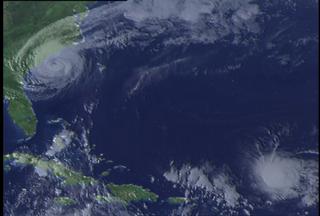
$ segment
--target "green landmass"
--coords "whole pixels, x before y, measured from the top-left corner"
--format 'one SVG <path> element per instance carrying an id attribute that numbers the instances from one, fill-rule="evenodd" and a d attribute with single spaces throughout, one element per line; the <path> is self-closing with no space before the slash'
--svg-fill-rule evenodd
<path id="1" fill-rule="evenodd" d="M 24 131 L 27 136 L 35 135 L 37 120 L 30 101 L 24 93 L 22 84 L 23 76 L 30 68 L 35 66 L 50 54 L 57 51 L 74 41 L 79 35 L 79 30 L 75 23 L 72 14 L 86 11 L 86 6 L 89 1 L 5 1 L 3 7 L 3 32 L 3 39 L 4 45 L 3 56 L 4 60 L 3 69 L 3 84 L 4 96 L 9 102 L 8 112 L 13 121 Z M 54 27 L 52 24 L 64 18 L 64 20 Z M 51 26 L 51 29 L 45 29 Z M 35 34 L 40 31 L 40 34 Z"/>
<path id="2" fill-rule="evenodd" d="M 60 205 L 67 206 L 68 206 L 76 204 L 76 201 L 68 197 L 64 197 L 66 196 L 62 197 L 57 197 L 53 200 Z"/>
<path id="3" fill-rule="evenodd" d="M 167 200 L 168 203 L 174 205 L 179 205 L 187 201 L 188 200 L 184 197 L 169 197 Z"/>
<path id="4" fill-rule="evenodd" d="M 100 175 L 103 177 L 109 176 L 110 172 L 108 171 L 103 171 Z"/>
<path id="5" fill-rule="evenodd" d="M 71 15 L 75 13 L 81 13 L 86 11 L 86 5 L 90 1 L 5 1 L 3 7 L 3 25 L 4 47 L 3 84 L 4 96 L 9 102 L 8 112 L 14 122 L 24 131 L 27 136 L 35 135 L 37 120 L 30 101 L 24 93 L 22 83 L 23 77 L 29 69 L 38 65 L 47 57 L 51 54 L 57 52 L 66 46 L 71 44 L 77 40 L 79 36 L 79 29 L 75 24 L 75 20 Z M 69 168 L 60 162 L 45 159 L 25 153 L 15 152 L 4 156 L 4 160 L 22 164 L 29 165 L 62 178 L 66 185 L 74 185 L 79 184 L 90 185 L 97 184 L 97 181 L 91 177 L 86 176 Z M 158 195 L 140 186 L 130 184 L 124 185 L 118 185 L 111 183 L 106 185 L 113 196 L 128 203 L 136 201 L 157 201 Z M 74 200 L 68 197 L 58 197 L 54 200 L 61 205 L 69 205 L 76 204 Z M 107 196 L 98 195 L 95 199 L 108 202 L 110 200 Z M 10 171 L 10 165 L 4 167 L 5 171 Z M 102 175 L 106 176 L 107 172 Z"/>
<path id="6" fill-rule="evenodd" d="M 147 189 L 144 189 L 143 187 L 131 184 L 118 185 L 111 183 L 106 185 L 109 190 L 110 190 L 111 194 L 128 203 L 130 202 L 141 201 L 147 201 L 156 202 L 158 198 L 158 195 L 152 192 Z"/>
<path id="7" fill-rule="evenodd" d="M 82 173 L 74 171 L 58 161 L 51 160 L 40 158 L 40 157 L 25 153 L 14 152 L 10 154 L 4 155 L 4 162 L 5 166 L 8 166 L 13 162 L 19 164 L 26 165 L 30 165 L 35 168 L 40 169 L 44 172 L 49 172 L 53 175 L 62 178 L 64 184 L 68 186 L 77 185 L 95 185 L 99 183 L 98 181 L 91 177 L 83 175 Z M 114 199 L 101 195 L 97 195 L 96 200 L 101 202 L 120 201 L 127 203 L 133 202 L 144 201 L 156 202 L 158 198 L 158 195 L 146 189 L 141 186 L 130 184 L 119 185 L 111 183 L 105 185 L 110 191 Z M 8 167 L 5 169 L 9 170 Z"/>
<path id="8" fill-rule="evenodd" d="M 107 203 L 111 202 L 112 200 L 112 198 L 105 196 L 102 195 L 98 195 L 95 197 L 98 202 Z"/>
<path id="9" fill-rule="evenodd" d="M 85 176 L 79 172 L 74 171 L 61 163 L 56 161 L 44 159 L 42 159 L 39 157 L 31 155 L 32 154 L 20 153 L 15 152 L 11 154 L 9 154 L 4 156 L 4 160 L 7 161 L 13 161 L 16 163 L 27 165 L 30 165 L 36 168 L 40 169 L 45 172 L 49 172 L 53 174 L 55 176 L 60 177 L 63 179 L 63 183 L 67 185 L 75 185 L 79 184 L 86 185 L 93 185 L 97 183 L 97 181 L 91 177 Z"/>

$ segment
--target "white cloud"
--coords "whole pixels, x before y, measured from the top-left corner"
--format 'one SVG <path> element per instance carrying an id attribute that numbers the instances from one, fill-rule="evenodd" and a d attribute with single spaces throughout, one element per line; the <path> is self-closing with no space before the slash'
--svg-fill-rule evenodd
<path id="1" fill-rule="evenodd" d="M 170 169 L 170 170 L 164 173 L 164 177 L 169 181 L 176 183 L 184 187 L 191 189 L 202 189 L 209 193 L 214 195 L 216 202 L 221 203 L 225 202 L 228 207 L 232 208 L 237 207 L 239 203 L 240 195 L 237 191 L 235 186 L 232 182 L 229 176 L 225 170 L 219 170 L 207 163 L 199 167 L 196 166 L 192 167 L 191 165 L 187 164 L 184 165 L 179 169 L 173 166 Z"/>
<path id="2" fill-rule="evenodd" d="M 301 198 L 300 204 L 303 206 L 310 206 L 318 203 L 318 165 L 316 161 L 312 160 L 305 160 L 295 157 L 284 152 L 275 152 L 272 154 L 262 155 L 254 161 L 253 172 L 256 178 L 258 189 L 266 193 L 273 201 L 277 201 L 297 198 Z"/>

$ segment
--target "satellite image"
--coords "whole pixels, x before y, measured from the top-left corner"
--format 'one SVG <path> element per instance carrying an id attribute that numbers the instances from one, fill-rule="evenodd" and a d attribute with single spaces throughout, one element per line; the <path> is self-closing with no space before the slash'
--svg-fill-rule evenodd
<path id="1" fill-rule="evenodd" d="M 318 0 L 129 0 L 125 1 L 4 1 L 3 6 L 3 133 L 3 176 L 3 216 L 300 216 L 316 216 L 319 212 L 319 60 L 319 5 Z"/>

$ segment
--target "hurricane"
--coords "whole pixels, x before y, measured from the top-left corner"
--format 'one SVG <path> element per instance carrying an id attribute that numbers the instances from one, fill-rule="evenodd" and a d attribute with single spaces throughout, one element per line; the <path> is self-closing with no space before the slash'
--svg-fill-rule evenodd
<path id="1" fill-rule="evenodd" d="M 66 51 L 62 50 L 61 52 L 53 55 L 49 57 L 37 67 L 32 69 L 29 73 L 26 78 L 26 82 L 25 89 L 30 96 L 31 100 L 42 100 L 47 99 L 55 95 L 59 95 L 63 91 L 68 91 L 74 87 L 84 75 L 86 68 L 85 58 L 80 55 L 76 51 L 72 51 L 69 49 Z"/>
<path id="2" fill-rule="evenodd" d="M 20 150 L 25 153 L 11 156 L 14 165 L 24 160 L 36 168 L 31 177 L 33 182 L 41 181 L 36 189 L 40 191 L 46 180 L 58 188 L 48 188 L 50 196 L 47 200 L 36 203 L 40 210 L 31 210 L 41 215 L 65 214 L 76 215 L 229 215 L 233 216 L 268 215 L 315 215 L 319 207 L 318 122 L 315 118 L 317 87 L 314 71 L 318 66 L 314 58 L 318 53 L 315 47 L 318 43 L 317 29 L 314 25 L 316 3 L 298 1 L 204 0 L 129 0 L 124 2 L 92 3 L 86 12 L 66 17 L 52 23 L 30 37 L 10 62 L 13 70 L 21 71 L 23 90 L 31 101 L 39 118 L 40 126 L 35 137 Z M 19 196 L 25 197 L 32 193 L 32 185 L 27 185 L 30 190 L 21 192 Z M 37 159 L 29 159 L 28 153 L 41 154 Z M 68 207 L 58 207 L 62 201 L 68 201 Z M 12 208 L 16 203 L 10 201 L 8 205 Z M 144 190 L 134 184 L 148 188 Z"/>
<path id="3" fill-rule="evenodd" d="M 300 158 L 285 152 L 275 152 L 270 155 L 262 155 L 253 162 L 253 173 L 256 177 L 257 186 L 259 190 L 266 194 L 271 200 L 275 202 L 283 200 L 298 198 L 300 199 L 299 206 L 309 206 L 318 202 L 318 197 L 314 196 L 314 192 L 318 190 L 318 181 L 319 183 L 317 168 L 318 170 L 318 165 L 316 161 L 305 158 L 305 159 Z"/>
<path id="4" fill-rule="evenodd" d="M 153 4 L 146 1 L 130 1 L 123 4 L 107 5 L 94 8 L 87 14 L 81 14 L 76 16 L 87 16 L 83 21 L 74 22 L 75 17 L 68 17 L 54 23 L 43 29 L 33 36 L 19 52 L 14 61 L 16 65 L 25 65 L 21 70 L 28 74 L 25 78 L 25 89 L 33 100 L 41 100 L 50 98 L 72 87 L 82 75 L 94 69 L 88 68 L 93 66 L 86 61 L 85 53 L 98 51 L 95 65 L 100 62 L 102 57 L 105 65 L 113 53 L 139 46 L 139 49 L 145 49 L 152 44 L 155 38 L 160 38 L 167 34 L 173 35 L 160 43 L 163 48 L 173 45 L 180 46 L 195 43 L 213 44 L 217 40 L 231 34 L 235 34 L 240 38 L 240 31 L 246 31 L 254 34 L 259 32 L 259 28 L 254 19 L 259 13 L 258 6 L 248 1 L 240 1 L 216 2 L 204 1 L 199 4 L 195 2 L 185 3 L 181 1 L 167 1 L 162 4 L 165 8 L 160 7 L 157 3 Z M 238 11 L 233 16 L 224 18 L 222 14 L 231 7 Z M 142 75 L 133 73 L 132 77 L 155 76 L 156 72 L 150 73 L 148 68 L 143 70 L 149 75 Z M 196 9 L 193 13 L 189 13 L 194 5 Z M 75 44 L 70 44 L 71 39 L 76 39 Z M 176 9 L 180 10 L 178 14 L 173 13 Z M 69 48 L 61 48 L 69 43 Z M 127 90 L 133 92 L 136 87 Z M 215 9 L 217 13 L 210 13 Z M 139 85 L 145 85 L 139 81 Z M 175 33 L 179 30 L 179 34 Z"/>

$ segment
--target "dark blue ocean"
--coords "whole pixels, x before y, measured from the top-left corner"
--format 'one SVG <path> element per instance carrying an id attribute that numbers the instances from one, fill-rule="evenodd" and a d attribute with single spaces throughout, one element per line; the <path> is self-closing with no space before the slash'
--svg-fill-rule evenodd
<path id="1" fill-rule="evenodd" d="M 187 47 L 173 47 L 168 50 L 163 50 L 159 53 L 158 63 L 151 60 L 155 57 L 146 52 L 132 48 L 116 52 L 104 62 L 108 67 L 108 71 L 94 93 L 65 98 L 60 98 L 55 101 L 32 103 L 38 119 L 37 133 L 31 140 L 15 142 L 23 138 L 23 134 L 11 121 L 6 112 L 4 113 L 5 127 L 4 145 L 5 153 L 10 153 L 26 143 L 35 154 L 43 153 L 55 133 L 59 130 L 59 126 L 48 124 L 48 121 L 59 117 L 71 122 L 78 115 L 91 122 L 89 140 L 90 145 L 96 145 L 92 152 L 98 155 L 103 152 L 107 160 L 113 160 L 114 164 L 125 165 L 129 171 L 111 173 L 107 180 L 119 183 L 133 183 L 143 185 L 163 197 L 174 195 L 183 195 L 181 191 L 172 188 L 170 184 L 163 181 L 162 173 L 169 168 L 170 161 L 180 164 L 187 162 L 198 164 L 205 161 L 211 161 L 218 166 L 227 164 L 236 170 L 238 165 L 237 157 L 244 134 L 252 136 L 258 136 L 257 128 L 278 124 L 293 125 L 295 133 L 286 140 L 291 143 L 289 148 L 296 149 L 303 143 L 311 142 L 314 137 L 309 137 L 308 132 L 318 123 L 318 73 L 313 72 L 318 70 L 318 52 L 316 48 L 305 52 L 307 61 L 295 68 L 289 68 L 270 61 L 266 50 L 257 48 L 256 53 L 245 55 L 239 69 L 216 74 L 214 68 L 222 68 L 226 65 L 237 63 L 234 59 L 247 51 L 248 47 L 231 46 L 227 41 L 211 45 L 191 45 Z M 171 61 L 190 55 L 193 59 L 168 70 L 174 71 L 171 76 L 161 77 L 132 96 L 128 98 L 128 83 L 137 78 L 132 75 L 132 69 L 151 63 L 157 65 L 164 61 Z M 93 99 L 99 101 L 96 110 L 89 116 L 83 109 L 83 102 Z M 96 166 L 93 175 L 98 178 L 100 173 L 108 168 L 104 163 Z M 81 125 L 72 125 L 73 129 L 79 132 L 90 123 Z M 150 184 L 150 175 L 155 176 L 160 181 Z M 282 46 L 285 52 L 295 52 L 292 47 Z M 191 69 L 195 67 L 199 68 L 197 75 Z M 210 68 L 212 73 L 204 73 Z M 167 57 L 164 53 L 172 53 Z M 4 103 L 4 111 L 8 105 Z M 258 213 L 261 215 L 269 213 Z"/>

